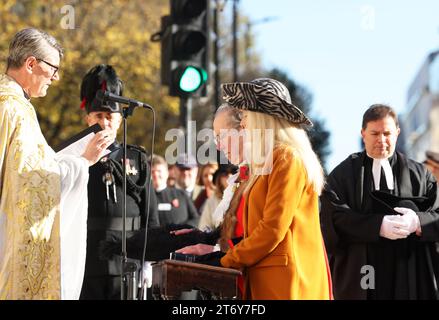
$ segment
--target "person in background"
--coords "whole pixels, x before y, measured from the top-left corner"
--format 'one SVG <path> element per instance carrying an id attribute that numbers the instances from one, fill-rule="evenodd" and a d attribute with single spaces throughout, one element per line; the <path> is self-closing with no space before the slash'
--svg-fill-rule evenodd
<path id="1" fill-rule="evenodd" d="M 439 155 L 438 153 L 434 153 L 430 151 L 427 151 L 427 159 L 423 162 L 437 180 L 439 180 Z"/>
<path id="2" fill-rule="evenodd" d="M 168 176 L 167 183 L 168 187 L 174 187 L 176 186 L 177 174 L 177 169 L 175 164 L 173 165 L 168 165 Z"/>
<path id="3" fill-rule="evenodd" d="M 100 260 L 98 255 L 100 241 L 110 238 L 121 239 L 123 227 L 123 209 L 122 205 L 123 191 L 123 166 L 126 165 L 127 181 L 127 196 L 126 201 L 127 213 L 126 228 L 128 237 L 141 228 L 159 226 L 156 196 L 152 187 L 148 191 L 149 169 L 146 151 L 141 147 L 127 144 L 127 157 L 125 165 L 123 159 L 123 146 L 115 139 L 122 120 L 121 107 L 118 103 L 109 101 L 104 103 L 97 97 L 98 91 L 108 91 L 117 95 L 123 95 L 123 84 L 113 67 L 109 65 L 101 64 L 94 67 L 85 75 L 81 84 L 80 98 L 82 102 L 81 106 L 86 112 L 85 120 L 88 126 L 99 124 L 102 128 L 113 131 L 112 152 L 90 168 L 88 189 L 87 254 L 85 274 L 81 295 L 81 299 L 105 300 L 112 299 L 119 300 L 121 296 L 120 280 L 121 270 L 120 257 L 115 257 L 107 261 Z"/>
<path id="4" fill-rule="evenodd" d="M 159 218 L 161 226 L 165 226 L 169 224 L 188 224 L 193 226 L 197 226 L 199 219 L 199 215 L 192 201 L 184 190 L 178 189 L 174 187 L 168 187 L 167 183 L 168 179 L 168 165 L 164 158 L 156 155 L 154 155 L 151 162 L 152 168 L 152 179 L 158 204 L 157 209 L 158 207 Z"/>
<path id="5" fill-rule="evenodd" d="M 329 174 L 326 185 L 321 197 L 321 215 L 322 229 L 328 253 L 334 282 L 334 299 L 386 300 L 401 299 L 435 299 L 439 298 L 437 285 L 439 269 L 439 254 L 437 250 L 437 244 L 439 240 L 439 204 L 437 194 L 437 182 L 425 166 L 408 158 L 400 152 L 395 151 L 397 139 L 400 132 L 397 115 L 391 107 L 381 104 L 376 104 L 369 107 L 363 115 L 361 134 L 365 147 L 364 151 L 351 154 Z"/>
<path id="6" fill-rule="evenodd" d="M 197 181 L 197 185 L 203 187 L 194 201 L 194 204 L 200 214 L 203 212 L 203 207 L 207 199 L 213 196 L 215 192 L 215 187 L 213 181 L 213 176 L 215 172 L 218 168 L 218 165 L 213 163 L 209 163 L 200 167 L 198 174 Z"/>
<path id="7" fill-rule="evenodd" d="M 196 181 L 198 170 L 198 165 L 195 157 L 189 154 L 181 154 L 177 157 L 176 166 L 176 173 L 177 171 L 176 180 L 176 184 L 177 188 L 184 190 L 192 201 L 197 197 L 201 189 L 202 188 L 196 185 Z"/>

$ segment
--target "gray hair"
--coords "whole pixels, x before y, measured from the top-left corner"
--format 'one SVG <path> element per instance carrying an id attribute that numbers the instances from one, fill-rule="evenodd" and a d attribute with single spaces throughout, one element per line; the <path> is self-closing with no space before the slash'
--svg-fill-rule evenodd
<path id="1" fill-rule="evenodd" d="M 225 103 L 219 106 L 215 114 L 215 117 L 221 113 L 226 112 L 227 112 L 229 117 L 228 116 L 227 122 L 228 126 L 233 129 L 239 130 L 241 125 L 242 115 L 242 111 L 236 108 L 231 107 L 229 104 Z"/>
<path id="2" fill-rule="evenodd" d="M 49 48 L 51 47 L 57 50 L 61 59 L 63 55 L 63 49 L 54 37 L 51 36 L 45 32 L 34 28 L 27 28 L 18 32 L 11 41 L 9 48 L 9 54 L 7 62 L 7 70 L 10 68 L 15 69 L 20 68 L 29 56 L 34 56 L 38 59 L 45 59 L 50 53 Z"/>

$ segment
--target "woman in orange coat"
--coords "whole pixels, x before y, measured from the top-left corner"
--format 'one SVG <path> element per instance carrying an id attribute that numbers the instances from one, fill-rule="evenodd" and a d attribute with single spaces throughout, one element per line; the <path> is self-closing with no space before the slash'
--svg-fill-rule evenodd
<path id="1" fill-rule="evenodd" d="M 247 83 L 222 84 L 223 96 L 229 105 L 244 111 L 242 125 L 245 129 L 246 160 L 249 164 L 250 174 L 245 193 L 245 202 L 243 218 L 244 232 L 244 239 L 228 251 L 221 261 L 221 266 L 243 270 L 245 277 L 245 285 L 244 298 L 256 300 L 263 299 L 331 299 L 331 284 L 319 220 L 318 198 L 324 182 L 323 171 L 320 163 L 312 148 L 307 135 L 303 127 L 313 123 L 296 107 L 291 102 L 289 92 L 283 84 L 273 79 L 257 79 Z"/>

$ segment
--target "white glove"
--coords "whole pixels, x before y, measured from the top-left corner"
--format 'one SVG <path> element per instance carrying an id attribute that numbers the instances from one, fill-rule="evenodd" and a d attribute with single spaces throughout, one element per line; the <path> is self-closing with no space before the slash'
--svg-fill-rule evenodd
<path id="1" fill-rule="evenodd" d="M 391 240 L 402 239 L 406 238 L 410 233 L 407 229 L 407 224 L 402 218 L 402 216 L 391 215 L 384 216 L 380 230 L 380 236 Z"/>
<path id="2" fill-rule="evenodd" d="M 143 281 L 147 288 L 151 288 L 152 284 L 152 262 L 148 261 L 145 261 L 142 269 L 143 275 Z"/>
<path id="3" fill-rule="evenodd" d="M 420 221 L 418 216 L 413 210 L 409 208 L 399 207 L 395 207 L 394 210 L 399 213 L 403 215 L 401 216 L 403 220 L 407 225 L 407 230 L 411 233 L 415 232 L 420 233 Z"/>

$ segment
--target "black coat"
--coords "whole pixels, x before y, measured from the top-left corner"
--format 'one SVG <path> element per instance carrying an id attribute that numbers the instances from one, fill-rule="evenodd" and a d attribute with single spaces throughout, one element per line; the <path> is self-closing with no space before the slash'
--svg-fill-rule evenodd
<path id="1" fill-rule="evenodd" d="M 376 209 L 376 202 L 372 194 L 371 169 L 368 164 L 366 152 L 351 155 L 333 170 L 328 177 L 326 186 L 321 197 L 321 225 L 331 269 L 335 299 L 354 299 L 381 298 L 392 299 L 396 298 L 433 299 L 437 297 L 437 288 L 435 284 L 439 279 L 439 256 L 437 243 L 439 239 L 439 216 L 436 180 L 423 165 L 407 158 L 399 153 L 395 153 L 395 162 L 392 166 L 395 181 L 395 196 L 408 198 L 422 197 L 421 212 L 417 212 L 421 224 L 422 236 L 410 235 L 407 239 L 391 240 L 381 238 L 379 234 L 383 216 L 390 213 Z M 365 275 L 363 267 L 374 263 L 378 260 L 379 268 L 374 291 L 361 289 L 361 281 Z M 390 284 L 392 292 L 383 287 L 381 280 L 385 282 L 390 278 L 397 280 Z M 401 275 L 393 274 L 396 269 L 404 270 Z M 385 252 L 401 252 L 394 256 Z"/>
<path id="2" fill-rule="evenodd" d="M 186 224 L 167 224 L 169 225 L 147 229 L 147 249 L 144 257 L 146 261 L 157 261 L 170 258 L 170 253 L 187 246 L 195 245 L 201 243 L 211 245 L 215 245 L 220 236 L 221 229 L 217 228 L 210 232 L 204 232 L 194 228 L 190 225 Z M 127 252 L 128 258 L 142 260 L 145 238 L 145 229 L 138 230 L 127 241 Z M 115 255 L 119 254 L 121 245 L 120 239 L 112 238 L 105 241 L 101 242 L 99 255 L 102 260 L 110 259 Z M 170 232 L 171 230 L 189 229 L 195 229 L 188 233 L 180 235 L 176 235 Z"/>
<path id="3" fill-rule="evenodd" d="M 166 187 L 164 190 L 156 191 L 156 195 L 158 204 L 158 213 L 161 226 L 165 226 L 169 224 L 188 224 L 197 228 L 200 217 L 192 200 L 184 190 L 173 187 Z"/>

